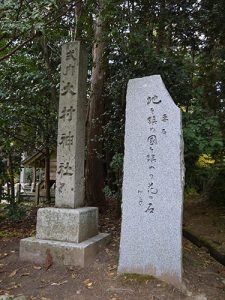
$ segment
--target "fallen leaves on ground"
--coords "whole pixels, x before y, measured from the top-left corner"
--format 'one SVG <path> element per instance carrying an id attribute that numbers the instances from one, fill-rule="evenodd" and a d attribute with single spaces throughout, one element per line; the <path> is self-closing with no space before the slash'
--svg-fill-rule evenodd
<path id="1" fill-rule="evenodd" d="M 114 266 L 109 265 L 108 269 L 109 271 L 113 271 L 113 270 L 117 269 L 117 265 L 112 265 Z"/>
<path id="2" fill-rule="evenodd" d="M 68 280 L 64 280 L 64 281 L 56 283 L 52 282 L 54 283 L 51 283 L 51 286 L 59 286 L 64 284 L 68 282 Z"/>
<path id="3" fill-rule="evenodd" d="M 20 275 L 21 277 L 25 276 L 29 276 L 30 274 L 30 272 L 27 272 L 23 273 Z"/>
<path id="4" fill-rule="evenodd" d="M 13 282 L 12 281 L 11 286 L 10 286 L 5 289 L 10 290 L 22 287 L 22 285 L 18 283 Z"/>
<path id="5" fill-rule="evenodd" d="M 19 269 L 15 269 L 14 271 L 10 273 L 8 277 L 12 278 L 13 277 L 16 275 Z"/>
<path id="6" fill-rule="evenodd" d="M 0 264 L 0 273 L 6 272 L 5 271 L 3 268 L 6 266 L 4 264 Z"/>
<path id="7" fill-rule="evenodd" d="M 38 287 L 41 289 L 46 287 L 50 285 L 50 283 L 47 279 L 47 281 L 43 279 L 41 279 L 41 285 Z"/>
<path id="8" fill-rule="evenodd" d="M 0 259 L 2 259 L 9 255 L 8 253 L 0 253 Z"/>
<path id="9" fill-rule="evenodd" d="M 41 270 L 43 268 L 40 266 L 34 266 L 32 267 L 36 270 Z"/>
<path id="10" fill-rule="evenodd" d="M 90 281 L 90 279 L 87 279 L 83 282 L 86 288 L 91 289 L 93 288 L 93 282 Z"/>
<path id="11" fill-rule="evenodd" d="M 74 273 L 72 273 L 71 276 L 74 280 L 75 279 L 78 277 L 78 274 Z"/>

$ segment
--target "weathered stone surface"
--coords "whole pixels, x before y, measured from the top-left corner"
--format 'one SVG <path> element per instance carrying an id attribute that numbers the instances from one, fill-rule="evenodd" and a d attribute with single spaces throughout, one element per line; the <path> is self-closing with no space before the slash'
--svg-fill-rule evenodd
<path id="1" fill-rule="evenodd" d="M 63 45 L 62 50 L 61 76 L 60 87 L 59 115 L 58 128 L 57 160 L 56 193 L 56 207 L 75 208 L 84 206 L 84 165 L 85 143 L 85 131 L 86 109 L 86 90 L 87 68 L 87 55 L 85 50 L 80 42 L 76 41 Z"/>
<path id="2" fill-rule="evenodd" d="M 109 234 L 104 233 L 100 233 L 93 237 L 78 244 L 76 243 L 62 242 L 58 241 L 44 240 L 33 238 L 27 238 L 20 241 L 20 259 L 26 261 L 30 261 L 34 263 L 40 264 L 44 264 L 46 261 L 46 251 L 50 252 L 54 264 L 63 265 L 72 265 L 76 266 L 85 267 L 94 261 L 97 254 L 109 241 Z"/>
<path id="3" fill-rule="evenodd" d="M 73 209 L 53 208 L 42 208 L 38 210 L 37 217 L 36 238 L 41 239 L 60 241 L 65 241 L 79 243 L 85 240 L 98 234 L 98 208 L 94 207 L 86 207 L 84 208 Z"/>
<path id="4" fill-rule="evenodd" d="M 119 265 L 118 273 L 136 273 L 153 275 L 180 288 L 182 280 L 182 216 L 184 172 L 182 128 L 180 109 L 175 105 L 159 75 L 130 80 L 128 84 L 126 114 L 124 171 L 122 205 L 122 222 Z"/>

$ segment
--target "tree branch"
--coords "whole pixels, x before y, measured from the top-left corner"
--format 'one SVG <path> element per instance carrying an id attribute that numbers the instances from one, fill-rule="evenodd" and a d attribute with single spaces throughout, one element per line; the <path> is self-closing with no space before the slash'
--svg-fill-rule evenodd
<path id="1" fill-rule="evenodd" d="M 14 134 L 10 131 L 4 128 L 1 128 L 2 132 L 7 134 L 7 136 L 9 136 L 13 138 L 18 141 L 22 142 L 24 144 L 30 144 L 30 141 L 25 139 L 27 138 L 24 136 L 19 137 L 18 134 Z M 45 145 L 44 144 L 39 148 L 38 148 L 34 146 L 33 148 L 34 150 L 42 152 L 41 148 Z"/>
<path id="2" fill-rule="evenodd" d="M 1 57 L 0 56 L 0 61 L 2 61 L 9 58 L 10 57 L 23 47 L 30 42 L 37 36 L 41 33 L 38 32 L 36 32 L 34 33 L 22 43 L 18 45 L 11 51 L 5 55 Z M 71 6 L 64 10 L 58 15 L 54 18 L 46 22 L 45 26 L 47 26 L 53 23 L 64 15 L 70 8 L 71 10 Z M 11 43 L 18 38 L 20 37 L 18 36 L 8 42 L 6 46 L 3 46 L 0 50 L 1 51 L 6 49 Z M 76 5 L 81 1 L 79 0 L 74 3 L 72 3 L 74 1 L 71 1 L 71 2 L 72 6 Z M 51 14 L 50 13 L 50 11 L 49 13 L 45 15 L 46 16 L 42 18 L 44 19 Z M 62 9 L 65 5 L 64 3 L 58 10 Z M 52 12 L 51 13 L 52 15 Z"/>
<path id="3" fill-rule="evenodd" d="M 20 49 L 31 41 L 33 40 L 33 38 L 38 34 L 36 33 L 34 34 L 33 34 L 26 40 L 21 44 L 16 47 L 10 52 L 2 57 L 0 57 L 0 61 L 2 61 L 9 58 L 11 56 L 15 53 Z"/>
<path id="4" fill-rule="evenodd" d="M 4 51 L 5 49 L 13 43 L 13 41 L 16 41 L 14 40 L 20 37 L 18 36 L 13 38 L 7 43 L 7 44 L 0 48 L 0 52 Z"/>
<path id="5" fill-rule="evenodd" d="M 18 9 L 16 18 L 17 22 L 19 20 L 19 16 L 23 5 L 23 0 L 20 0 L 19 8 Z"/>

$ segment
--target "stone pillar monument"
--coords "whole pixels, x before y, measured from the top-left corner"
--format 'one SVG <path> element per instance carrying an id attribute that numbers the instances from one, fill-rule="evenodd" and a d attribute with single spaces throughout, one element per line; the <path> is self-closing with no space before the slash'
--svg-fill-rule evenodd
<path id="1" fill-rule="evenodd" d="M 56 207 L 73 208 L 84 206 L 84 164 L 85 142 L 86 101 L 87 60 L 87 55 L 85 50 L 79 42 L 74 43 L 65 44 L 62 50 L 62 67 L 61 72 L 59 113 L 58 132 L 57 165 L 56 188 Z"/>
<path id="2" fill-rule="evenodd" d="M 84 207 L 84 166 L 85 144 L 86 97 L 87 59 L 87 54 L 81 43 L 77 41 L 65 44 L 62 49 L 61 77 L 60 88 L 60 94 L 58 126 L 57 159 L 56 190 L 55 208 L 42 208 L 38 210 L 37 219 L 36 238 L 29 238 L 21 240 L 20 247 L 20 258 L 38 263 L 44 263 L 46 259 L 46 252 L 51 254 L 54 262 L 66 265 L 77 265 L 83 267 L 90 263 L 95 257 L 100 247 L 108 241 L 109 234 L 98 233 L 98 208 L 94 207 Z"/>

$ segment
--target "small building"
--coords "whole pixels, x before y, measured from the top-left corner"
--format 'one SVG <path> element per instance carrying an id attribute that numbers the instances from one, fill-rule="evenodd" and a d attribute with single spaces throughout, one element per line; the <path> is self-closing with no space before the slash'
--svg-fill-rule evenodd
<path id="1" fill-rule="evenodd" d="M 36 152 L 32 155 L 22 160 L 21 165 L 22 169 L 20 174 L 21 194 L 25 198 L 35 198 L 36 203 L 39 203 L 40 198 L 45 198 L 46 191 L 45 186 L 45 153 L 41 150 Z M 52 151 L 50 154 L 50 178 L 51 194 L 51 198 L 55 198 L 55 192 L 56 170 L 56 151 Z"/>

